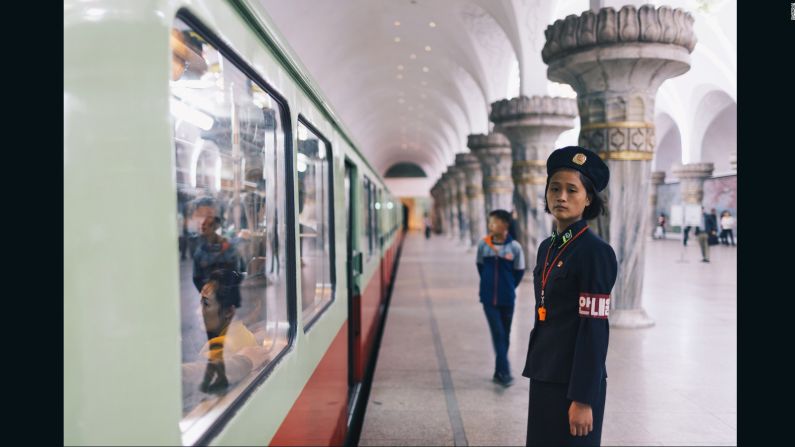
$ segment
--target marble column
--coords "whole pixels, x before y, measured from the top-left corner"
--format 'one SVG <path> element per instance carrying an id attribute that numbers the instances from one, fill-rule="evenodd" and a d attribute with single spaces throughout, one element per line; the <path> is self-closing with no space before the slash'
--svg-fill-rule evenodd
<path id="1" fill-rule="evenodd" d="M 493 132 L 486 135 L 482 134 L 472 134 L 468 136 L 468 146 L 472 152 L 480 161 L 483 173 L 483 185 L 486 214 L 496 209 L 503 209 L 510 212 L 512 208 L 512 200 L 514 187 L 511 177 L 511 156 L 510 141 L 502 134 Z"/>
<path id="2" fill-rule="evenodd" d="M 431 214 L 432 232 L 437 233 L 443 230 L 442 218 L 443 214 L 443 200 L 439 184 L 439 180 L 438 179 L 430 191 L 433 201 Z"/>
<path id="3" fill-rule="evenodd" d="M 455 191 L 453 179 L 448 169 L 443 175 L 442 178 L 443 191 L 445 206 L 445 220 L 447 224 L 446 236 L 452 239 L 457 238 L 457 231 L 458 229 L 457 220 L 455 216 L 457 212 L 456 207 L 456 199 L 457 191 Z"/>
<path id="4" fill-rule="evenodd" d="M 549 236 L 552 223 L 551 215 L 544 212 L 544 197 L 546 182 L 546 159 L 554 148 L 555 142 L 561 133 L 574 127 L 574 119 L 577 115 L 576 101 L 572 99 L 534 96 L 530 98 L 523 96 L 517 98 L 501 100 L 492 104 L 490 118 L 495 124 L 495 130 L 507 136 L 511 143 L 512 161 L 512 174 L 514 186 L 513 205 L 518 217 L 518 239 L 524 249 L 527 265 L 535 264 L 537 248 L 542 240 Z M 525 277 L 532 279 L 531 275 Z"/>
<path id="5" fill-rule="evenodd" d="M 664 183 L 666 173 L 663 171 L 656 171 L 651 173 L 650 177 L 651 185 L 651 192 L 649 197 L 649 201 L 651 218 L 650 222 L 651 228 L 656 230 L 658 213 L 657 214 L 658 192 L 658 187 Z M 652 235 L 655 232 L 652 229 Z"/>
<path id="6" fill-rule="evenodd" d="M 690 65 L 690 55 L 696 43 L 692 15 L 680 9 L 645 5 L 640 7 L 624 6 L 617 12 L 611 7 L 599 9 L 598 13 L 588 11 L 559 20 L 545 30 L 546 40 L 541 57 L 548 66 L 548 79 L 568 84 L 576 91 L 581 125 L 579 144 L 597 152 L 609 165 L 611 176 L 610 183 L 604 194 L 609 206 L 607 215 L 594 219 L 591 225 L 615 250 L 619 263 L 618 278 L 612 293 L 610 320 L 612 327 L 648 327 L 654 324 L 642 308 L 643 267 L 648 227 L 648 205 L 650 166 L 655 142 L 654 131 L 654 103 L 657 90 L 665 80 L 688 72 Z"/>
<path id="7" fill-rule="evenodd" d="M 486 233 L 486 216 L 482 183 L 482 170 L 481 165 L 476 156 L 471 153 L 461 153 L 456 155 L 456 164 L 459 164 L 460 157 L 460 165 L 464 170 L 466 178 L 466 195 L 468 200 L 469 222 L 469 234 L 470 242 L 473 246 L 477 245 L 479 241 Z"/>
<path id="8" fill-rule="evenodd" d="M 681 195 L 683 204 L 688 205 L 702 205 L 704 193 L 704 181 L 711 177 L 714 170 L 714 163 L 692 163 L 690 164 L 680 165 L 672 167 L 672 174 L 680 180 Z"/>
<path id="9" fill-rule="evenodd" d="M 448 169 L 451 174 L 453 183 L 456 193 L 458 215 L 457 217 L 459 229 L 458 236 L 458 240 L 462 243 L 469 245 L 469 222 L 468 199 L 466 193 L 466 176 L 465 172 L 460 164 L 458 154 L 455 159 L 455 164 Z"/>

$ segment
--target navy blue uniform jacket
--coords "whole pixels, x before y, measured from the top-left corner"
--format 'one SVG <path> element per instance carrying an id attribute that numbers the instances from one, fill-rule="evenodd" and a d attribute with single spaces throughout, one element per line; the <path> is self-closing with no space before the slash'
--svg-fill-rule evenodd
<path id="1" fill-rule="evenodd" d="M 480 278 L 479 292 L 480 302 L 494 306 L 513 306 L 515 301 L 515 290 L 524 275 L 525 267 L 524 255 L 521 245 L 508 234 L 503 244 L 494 246 L 498 249 L 498 254 L 486 243 L 485 238 L 480 240 L 477 250 L 476 263 Z"/>
<path id="2" fill-rule="evenodd" d="M 607 376 L 605 364 L 609 337 L 608 321 L 611 292 L 617 278 L 617 261 L 613 248 L 589 229 L 576 239 L 571 239 L 587 225 L 585 219 L 573 224 L 559 235 L 554 235 L 540 243 L 534 273 L 535 298 L 534 327 L 531 332 L 527 357 L 523 376 L 539 381 L 568 384 L 567 399 L 593 405 L 597 400 L 602 382 Z M 541 300 L 542 270 L 549 249 L 548 262 L 552 267 L 545 289 L 546 320 L 538 321 L 538 310 Z M 554 262 L 555 257 L 566 244 L 570 244 Z"/>

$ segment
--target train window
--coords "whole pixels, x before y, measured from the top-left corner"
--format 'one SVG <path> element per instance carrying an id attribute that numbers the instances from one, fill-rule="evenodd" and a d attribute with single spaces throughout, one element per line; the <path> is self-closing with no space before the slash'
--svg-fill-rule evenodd
<path id="1" fill-rule="evenodd" d="M 286 250 L 283 242 L 286 238 L 285 131 L 281 122 L 282 110 L 277 102 L 185 22 L 177 18 L 171 31 L 172 64 L 170 88 L 170 101 L 174 139 L 177 190 L 180 287 L 183 412 L 180 424 L 184 440 L 199 437 L 288 345 L 290 329 Z"/>
<path id="2" fill-rule="evenodd" d="M 372 217 L 372 199 L 371 194 L 370 181 L 368 177 L 364 176 L 363 175 L 361 200 L 362 208 L 361 218 L 362 222 L 361 229 L 362 227 L 362 241 L 361 245 L 364 252 L 366 246 L 367 259 L 369 259 L 372 254 L 373 249 L 372 230 L 371 225 Z"/>
<path id="3" fill-rule="evenodd" d="M 301 285 L 302 289 L 301 298 L 304 327 L 308 328 L 311 323 L 332 300 L 334 287 L 332 263 L 333 257 L 332 249 L 334 242 L 331 210 L 333 197 L 330 178 L 332 157 L 326 140 L 313 130 L 304 122 L 299 120 L 297 128 L 298 134 L 297 168 L 298 184 L 298 199 Z"/>

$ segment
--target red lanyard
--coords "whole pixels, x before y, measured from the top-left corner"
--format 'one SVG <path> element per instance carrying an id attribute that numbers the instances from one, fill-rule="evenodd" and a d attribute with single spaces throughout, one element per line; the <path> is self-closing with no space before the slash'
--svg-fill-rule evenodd
<path id="1" fill-rule="evenodd" d="M 570 246 L 572 242 L 585 232 L 589 227 L 587 224 L 583 229 L 576 234 L 573 238 L 566 243 L 556 256 L 548 269 L 546 269 L 547 263 L 554 241 L 549 246 L 545 259 L 545 263 L 542 267 L 542 279 L 541 300 L 541 304 L 538 310 L 539 316 L 539 320 L 543 321 L 545 320 L 546 312 L 544 304 L 544 290 L 547 282 L 555 263 L 568 246 Z"/>

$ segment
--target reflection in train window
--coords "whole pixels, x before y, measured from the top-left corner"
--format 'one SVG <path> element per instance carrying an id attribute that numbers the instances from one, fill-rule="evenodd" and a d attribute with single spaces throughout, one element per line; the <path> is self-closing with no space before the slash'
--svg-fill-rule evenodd
<path id="1" fill-rule="evenodd" d="M 299 120 L 297 127 L 298 140 L 297 155 L 299 248 L 301 279 L 303 319 L 305 329 L 333 298 L 332 259 L 331 246 L 333 242 L 330 210 L 332 198 L 330 183 L 330 172 L 331 154 L 326 142 Z"/>
<path id="2" fill-rule="evenodd" d="M 175 147 L 178 216 L 181 325 L 183 416 L 180 425 L 184 440 L 200 435 L 287 345 L 289 330 L 285 240 L 286 236 L 284 135 L 280 107 L 276 101 L 181 20 L 177 19 L 171 32 L 172 61 L 170 99 Z"/>

